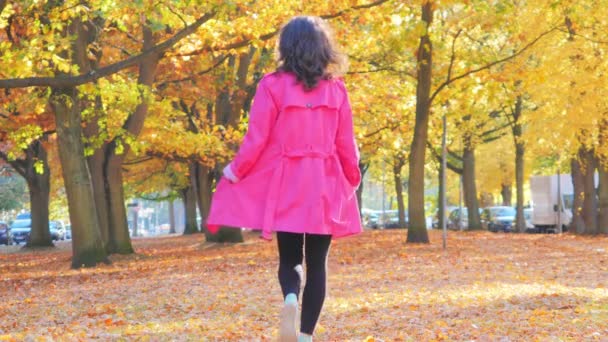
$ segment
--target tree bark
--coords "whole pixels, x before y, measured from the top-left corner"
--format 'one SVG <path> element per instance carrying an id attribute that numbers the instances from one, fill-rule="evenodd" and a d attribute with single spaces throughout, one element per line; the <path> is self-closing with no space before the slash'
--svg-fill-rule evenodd
<path id="1" fill-rule="evenodd" d="M 601 163 L 598 171 L 599 175 L 599 214 L 598 223 L 599 229 L 598 233 L 604 234 L 608 234 L 608 164 L 604 163 Z"/>
<path id="2" fill-rule="evenodd" d="M 139 207 L 134 207 L 132 213 L 133 213 L 132 218 L 132 235 L 133 237 L 137 237 L 139 234 L 138 229 L 139 231 Z"/>
<path id="3" fill-rule="evenodd" d="M 468 227 L 465 229 L 472 230 L 481 230 L 482 228 L 479 210 L 475 177 L 475 159 L 474 150 L 471 146 L 470 137 L 465 137 L 465 146 L 463 152 L 463 188 L 465 203 L 466 208 L 467 206 Z"/>
<path id="4" fill-rule="evenodd" d="M 394 183 L 398 206 L 398 220 L 399 227 L 406 227 L 405 216 L 405 207 L 403 197 L 403 185 L 401 177 L 401 173 L 402 169 L 405 164 L 404 158 L 400 155 L 396 155 L 394 159 L 393 169 Z"/>
<path id="5" fill-rule="evenodd" d="M 584 179 L 583 215 L 583 219 L 585 223 L 585 234 L 598 234 L 597 223 L 597 199 L 595 185 L 594 175 L 596 167 L 596 162 L 595 155 L 593 150 L 585 149 L 583 152 L 583 161 L 582 168 Z"/>
<path id="6" fill-rule="evenodd" d="M 52 240 L 49 229 L 49 204 L 50 182 L 50 171 L 48 165 L 48 158 L 41 139 L 35 139 L 24 151 L 24 158 L 9 160 L 6 155 L 0 152 L 0 157 L 12 167 L 20 176 L 24 178 L 28 188 L 30 204 L 31 228 L 29 238 L 26 244 L 27 247 L 44 247 L 53 246 Z M 36 173 L 36 161 L 42 162 L 43 167 L 42 174 Z"/>
<path id="7" fill-rule="evenodd" d="M 505 206 L 511 206 L 512 200 L 512 185 L 510 184 L 501 184 L 501 189 L 502 205 Z"/>
<path id="8" fill-rule="evenodd" d="M 438 172 L 438 182 L 439 186 L 437 200 L 437 229 L 442 229 L 443 225 L 444 217 L 444 202 L 447 207 L 447 201 L 445 201 L 444 194 L 445 185 L 444 180 L 443 173 L 448 171 L 440 165 Z"/>
<path id="9" fill-rule="evenodd" d="M 603 234 L 608 234 L 608 153 L 604 153 L 598 155 L 598 207 L 599 211 L 598 222 L 598 233 Z M 608 114 L 604 114 L 599 126 L 599 135 L 600 147 L 597 149 L 605 149 L 608 144 Z"/>
<path id="10" fill-rule="evenodd" d="M 407 243 L 429 243 L 428 233 L 426 227 L 424 200 L 424 186 L 425 158 L 430 105 L 430 91 L 432 79 L 432 45 L 428 31 L 420 40 L 417 55 L 417 78 L 416 101 L 416 116 L 413 141 L 412 140 L 409 162 L 409 169 L 410 173 L 408 181 L 409 194 L 408 199 L 409 225 L 407 239 Z M 432 1 L 427 1 L 422 4 L 422 15 L 421 19 L 426 23 L 427 28 L 431 25 L 433 17 L 433 5 Z"/>
<path id="11" fill-rule="evenodd" d="M 47 154 L 40 140 L 36 140 L 28 148 L 26 153 L 28 157 L 26 173 L 26 177 L 30 198 L 31 228 L 29 240 L 26 245 L 28 247 L 40 247 L 53 246 L 52 239 L 49 228 L 49 205 L 50 183 L 50 170 L 48 166 L 48 161 Z M 35 161 L 39 161 L 43 163 L 43 172 L 40 174 L 36 172 L 34 165 Z"/>
<path id="12" fill-rule="evenodd" d="M 361 174 L 361 179 L 362 179 L 360 184 L 356 191 L 357 201 L 359 205 L 360 214 L 361 216 L 361 211 L 363 208 L 362 196 L 364 189 L 364 184 L 363 180 L 367 171 L 369 167 L 369 162 L 365 163 L 363 162 L 359 162 L 359 167 Z"/>
<path id="13" fill-rule="evenodd" d="M 573 185 L 573 190 L 574 194 L 572 210 L 572 220 L 570 225 L 569 230 L 578 234 L 583 234 L 585 231 L 585 223 L 583 219 L 582 212 L 583 205 L 584 187 L 584 177 L 581 168 L 579 160 L 575 157 L 571 161 L 571 173 Z"/>
<path id="14" fill-rule="evenodd" d="M 516 144 L 515 162 L 516 184 L 516 231 L 521 232 L 526 232 L 526 226 L 524 214 L 523 210 L 524 202 L 524 157 L 525 149 L 524 144 L 520 142 Z"/>
<path id="15" fill-rule="evenodd" d="M 194 167 L 195 171 L 196 193 L 199 212 L 201 216 L 201 223 L 200 230 L 205 233 L 207 241 L 213 240 L 214 236 L 207 231 L 206 222 L 209 213 L 213 191 L 214 181 L 214 170 L 199 163 L 196 163 Z"/>
<path id="16" fill-rule="evenodd" d="M 169 203 L 169 209 L 168 207 L 169 213 L 169 223 L 170 229 L 169 234 L 175 234 L 176 232 L 176 230 L 175 225 L 176 227 L 175 218 L 175 213 L 174 200 L 170 200 Z"/>
<path id="17" fill-rule="evenodd" d="M 525 146 L 522 140 L 523 130 L 521 120 L 523 109 L 523 100 L 521 95 L 517 97 L 513 114 L 512 112 L 513 118 L 512 131 L 515 147 L 515 163 L 516 185 L 516 202 L 517 200 L 516 209 L 516 231 L 521 232 L 526 232 L 526 224 L 523 210 L 524 192 L 523 188 L 524 184 L 524 162 Z"/>
<path id="18" fill-rule="evenodd" d="M 81 109 L 77 89 L 73 86 L 63 88 L 55 87 L 51 88 L 50 104 L 55 114 L 58 148 L 65 188 L 67 195 L 70 219 L 72 227 L 72 268 L 95 266 L 99 262 L 108 262 L 107 255 L 104 249 L 97 218 L 97 213 L 90 176 L 84 153 L 81 113 Z M 90 38 L 87 33 L 81 20 L 75 18 L 65 32 L 66 36 L 73 35 L 77 38 L 72 42 L 72 59 L 76 65 L 84 65 L 83 60 L 87 58 L 87 47 Z M 66 76 L 59 72 L 59 76 Z"/>
<path id="19" fill-rule="evenodd" d="M 123 162 L 130 149 L 129 144 L 123 144 L 123 151 L 119 153 L 116 149 L 120 142 L 115 139 L 108 147 L 106 151 L 105 176 L 106 174 L 106 193 L 109 211 L 109 235 L 108 252 L 112 253 L 129 254 L 134 252 L 129 235 L 128 230 L 123 186 L 122 167 Z M 142 100 L 135 110 L 126 121 L 123 126 L 128 133 L 137 138 L 141 130 L 148 112 L 148 98 L 149 94 L 142 92 Z M 142 85 L 148 88 L 153 84 L 155 78 L 157 66 L 160 58 L 160 54 L 150 54 L 140 61 L 139 68 L 138 85 Z M 146 26 L 143 29 L 143 43 L 142 52 L 154 46 L 155 42 L 155 38 L 152 30 Z"/>
<path id="20" fill-rule="evenodd" d="M 193 164 L 190 167 L 190 176 L 189 174 L 190 181 L 186 187 L 182 191 L 182 196 L 184 204 L 185 211 L 185 222 L 184 235 L 194 234 L 199 232 L 197 225 L 196 218 L 196 210 L 197 203 L 195 183 L 195 168 Z"/>
<path id="21" fill-rule="evenodd" d="M 62 167 L 63 177 L 67 195 L 72 232 L 72 268 L 95 266 L 99 262 L 107 262 L 107 255 L 101 239 L 97 218 L 97 213 L 88 169 L 84 155 L 84 149 L 82 141 L 82 126 L 77 92 L 75 88 L 54 89 L 50 101 L 55 114 L 56 120 L 59 155 Z"/>
<path id="22" fill-rule="evenodd" d="M 106 182 L 104 170 L 104 164 L 105 156 L 104 154 L 106 143 L 104 143 L 101 148 L 94 149 L 93 154 L 87 157 L 87 161 L 90 172 L 97 212 L 99 226 L 104 248 L 107 248 L 109 241 L 109 223 L 108 202 L 106 196 Z M 86 138 L 92 139 L 97 136 L 100 132 L 98 121 L 102 113 L 102 101 L 100 96 L 97 96 L 94 104 L 95 108 L 95 115 L 84 125 L 83 132 Z M 92 71 L 87 61 L 84 65 L 80 67 L 86 71 Z M 98 59 L 95 63 L 95 68 L 99 62 L 100 55 L 98 55 Z"/>

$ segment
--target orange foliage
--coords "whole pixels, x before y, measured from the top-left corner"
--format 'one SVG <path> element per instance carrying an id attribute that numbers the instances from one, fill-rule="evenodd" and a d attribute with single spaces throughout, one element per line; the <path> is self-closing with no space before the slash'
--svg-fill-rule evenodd
<path id="1" fill-rule="evenodd" d="M 447 252 L 441 251 L 440 232 L 430 231 L 432 245 L 405 245 L 405 234 L 401 231 L 375 231 L 335 242 L 330 253 L 328 295 L 315 338 L 320 341 L 351 341 L 526 340 L 600 340 L 608 335 L 608 285 L 607 238 L 591 238 L 566 235 L 515 235 L 450 232 Z M 136 256 L 112 256 L 113 264 L 78 270 L 69 270 L 69 243 L 59 243 L 57 249 L 33 252 L 20 250 L 0 255 L 0 272 L 4 277 L 0 294 L 0 335 L 0 340 L 25 340 L 39 336 L 62 340 L 118 339 L 199 340 L 272 340 L 276 338 L 281 297 L 276 275 L 277 261 L 275 243 L 262 242 L 255 233 L 247 233 L 245 245 L 206 244 L 202 235 L 135 239 Z"/>

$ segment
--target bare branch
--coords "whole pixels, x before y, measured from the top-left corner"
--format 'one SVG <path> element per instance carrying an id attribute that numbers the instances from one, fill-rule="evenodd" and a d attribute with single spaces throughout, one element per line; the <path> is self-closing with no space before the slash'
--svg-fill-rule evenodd
<path id="1" fill-rule="evenodd" d="M 184 25 L 184 27 L 187 27 L 188 25 L 184 18 L 177 12 L 176 12 L 170 4 L 165 4 L 169 11 L 175 15 L 181 20 Z"/>
<path id="2" fill-rule="evenodd" d="M 108 46 L 118 50 L 124 54 L 124 55 L 128 56 L 132 56 L 132 53 L 127 50 L 126 48 L 115 45 L 111 43 L 106 43 Z"/>
<path id="3" fill-rule="evenodd" d="M 463 172 L 463 168 L 458 166 L 449 160 L 446 160 L 446 165 L 449 169 L 458 174 L 462 174 Z M 427 141 L 426 144 L 431 153 L 436 160 L 441 163 L 442 159 L 442 157 L 440 153 Z M 452 152 L 450 152 L 450 155 L 459 162 L 461 163 L 462 161 L 460 157 L 456 155 Z"/>
<path id="4" fill-rule="evenodd" d="M 374 131 L 368 133 L 363 136 L 364 138 L 368 138 L 380 133 L 385 130 L 391 130 L 391 131 L 396 129 L 399 127 L 399 123 L 395 123 L 397 124 L 386 126 L 384 126 Z"/>
<path id="5" fill-rule="evenodd" d="M 557 29 L 561 32 L 569 34 L 572 36 L 580 37 L 588 41 L 599 44 L 608 44 L 608 41 L 595 39 L 584 35 L 583 34 L 575 33 L 573 30 L 572 32 L 568 30 L 561 29 Z"/>
<path id="6" fill-rule="evenodd" d="M 161 83 L 156 87 L 161 90 L 165 88 L 170 84 L 175 83 L 180 83 L 182 82 L 194 80 L 197 76 L 200 76 L 210 72 L 223 63 L 229 56 L 230 55 L 225 55 L 220 57 L 218 61 L 212 66 L 193 75 L 185 78 L 178 79 L 165 81 Z"/>
<path id="7" fill-rule="evenodd" d="M 384 68 L 373 69 L 365 70 L 349 71 L 345 74 L 363 74 L 379 72 L 386 71 L 391 71 L 396 72 L 396 70 L 392 68 L 388 67 L 386 67 Z"/>
<path id="8" fill-rule="evenodd" d="M 123 162 L 122 165 L 133 165 L 142 163 L 155 159 L 154 157 L 145 157 L 143 158 L 135 159 Z"/>
<path id="9" fill-rule="evenodd" d="M 429 103 L 431 103 L 441 90 L 452 83 L 460 79 L 464 78 L 468 76 L 490 68 L 494 66 L 508 61 L 520 55 L 534 45 L 541 39 L 554 31 L 558 30 L 558 27 L 554 27 L 549 30 L 544 32 L 530 42 L 526 44 L 523 48 L 506 57 L 496 60 L 485 65 L 468 71 L 461 74 L 455 77 L 445 81 L 435 90 L 430 98 Z"/>
<path id="10" fill-rule="evenodd" d="M 449 82 L 451 78 L 452 73 L 453 65 L 455 61 L 455 47 L 456 41 L 459 35 L 461 34 L 462 30 L 461 28 L 456 34 L 454 37 L 452 44 L 451 55 L 450 60 L 450 64 L 448 69 L 448 73 L 447 77 L 446 82 Z"/>

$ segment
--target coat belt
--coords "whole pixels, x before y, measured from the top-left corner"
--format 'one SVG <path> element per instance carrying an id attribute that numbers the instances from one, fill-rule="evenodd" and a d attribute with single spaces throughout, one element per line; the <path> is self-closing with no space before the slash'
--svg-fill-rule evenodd
<path id="1" fill-rule="evenodd" d="M 268 240 L 272 240 L 272 229 L 274 225 L 275 217 L 279 194 L 281 181 L 282 181 L 284 169 L 284 162 L 286 159 L 303 158 L 319 158 L 323 159 L 328 158 L 338 158 L 334 147 L 328 151 L 326 150 L 318 150 L 310 146 L 304 148 L 294 149 L 287 149 L 282 146 L 281 151 L 279 165 L 275 170 L 270 180 L 265 205 L 262 230 L 262 238 Z"/>

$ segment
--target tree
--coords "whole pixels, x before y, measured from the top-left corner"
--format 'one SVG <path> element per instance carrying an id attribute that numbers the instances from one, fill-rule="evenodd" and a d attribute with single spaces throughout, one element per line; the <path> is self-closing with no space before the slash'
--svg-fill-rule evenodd
<path id="1" fill-rule="evenodd" d="M 72 76 L 73 67 L 65 61 L 70 54 L 75 66 L 84 66 L 88 57 L 88 45 L 91 41 L 89 34 L 80 18 L 84 7 L 78 6 L 70 10 L 66 9 L 63 13 L 72 13 L 73 17 L 67 27 L 58 24 L 59 29 L 58 36 L 65 38 L 69 35 L 73 35 L 77 38 L 71 42 L 66 49 L 55 55 L 57 76 L 49 77 L 32 77 L 5 79 L 0 80 L 0 88 L 18 88 L 36 86 L 48 86 L 52 89 L 49 101 L 55 113 L 59 146 L 59 150 L 70 211 L 70 217 L 73 229 L 73 267 L 92 266 L 98 262 L 106 260 L 106 254 L 101 239 L 88 168 L 84 159 L 84 147 L 81 140 L 82 132 L 81 110 L 76 86 L 87 83 L 119 71 L 137 63 L 149 56 L 172 47 L 178 41 L 191 33 L 212 17 L 213 13 L 206 14 L 162 43 L 151 46 L 140 54 L 101 68 L 94 72 Z M 53 12 L 51 6 L 51 13 L 58 17 L 48 17 L 48 25 L 54 20 L 61 21 L 60 14 Z M 57 40 L 53 30 L 49 30 L 48 39 Z"/>
<path id="2" fill-rule="evenodd" d="M 27 247 L 40 247 L 53 246 L 52 240 L 49 229 L 49 205 L 50 183 L 50 171 L 47 154 L 49 146 L 49 136 L 54 133 L 52 118 L 41 103 L 45 98 L 36 92 L 15 91 L 12 95 L 18 98 L 22 96 L 31 99 L 21 104 L 5 93 L 0 96 L 0 102 L 3 108 L 0 112 L 0 160 L 10 165 L 12 169 L 26 181 L 29 195 L 30 209 L 32 221 L 32 227 Z M 7 198 L 6 204 L 10 207 L 17 205 L 24 198 L 15 194 L 17 198 Z"/>
<path id="3" fill-rule="evenodd" d="M 453 37 L 452 42 L 442 51 L 448 62 L 442 66 L 433 65 L 433 54 L 437 52 L 433 48 L 430 34 L 439 1 L 424 1 L 421 6 L 421 19 L 422 27 L 418 49 L 416 53 L 417 59 L 416 80 L 417 84 L 416 111 L 416 125 L 414 129 L 414 138 L 411 145 L 410 162 L 409 210 L 410 223 L 407 242 L 417 242 L 428 243 L 424 210 L 424 188 L 419 180 L 424 179 L 425 151 L 428 133 L 430 110 L 433 103 L 441 91 L 456 81 L 469 77 L 515 58 L 523 53 L 548 34 L 555 31 L 556 27 L 550 27 L 544 31 L 534 30 L 533 34 L 538 34 L 534 38 L 523 44 L 507 48 L 503 47 L 502 54 L 488 62 L 484 55 L 489 48 L 493 56 L 491 44 L 482 49 L 475 49 L 476 53 L 463 63 L 456 63 L 456 41 L 465 27 L 469 28 L 470 33 L 462 34 L 473 44 L 483 44 L 471 34 L 478 34 L 477 27 L 499 28 L 506 18 L 515 19 L 508 14 L 517 6 L 500 6 L 493 8 L 485 2 L 476 2 L 469 7 L 453 6 L 452 2 L 440 2 L 443 7 L 441 14 L 452 15 L 458 18 L 466 12 L 468 16 L 466 20 L 459 20 L 455 29 L 450 26 L 452 21 L 444 19 L 439 22 L 447 26 L 444 30 Z M 440 74 L 433 78 L 433 69 L 442 70 Z M 457 71 L 459 65 L 466 65 L 463 70 Z M 509 36 L 503 33 L 501 39 L 506 40 Z M 432 90 L 434 81 L 438 79 L 436 87 Z M 494 25 L 488 25 L 489 21 L 494 21 Z"/>

